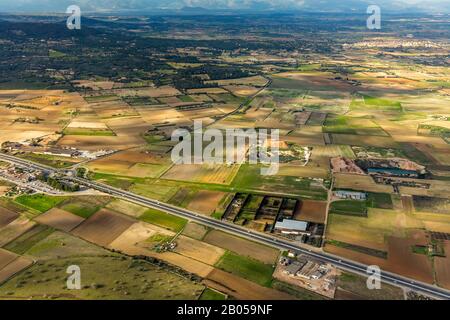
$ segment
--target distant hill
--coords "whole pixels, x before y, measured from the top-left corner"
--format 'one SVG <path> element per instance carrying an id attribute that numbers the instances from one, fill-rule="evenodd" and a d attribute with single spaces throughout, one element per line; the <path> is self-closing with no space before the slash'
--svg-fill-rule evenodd
<path id="1" fill-rule="evenodd" d="M 324 0 L 320 1 L 314 0 L 0 0 L 0 12 L 64 12 L 69 5 L 76 4 L 80 6 L 83 11 L 108 12 L 133 11 L 143 13 L 160 13 L 165 12 L 183 14 L 197 14 L 228 11 L 245 12 L 269 12 L 302 10 L 324 12 L 365 12 L 368 5 L 375 2 L 370 0 Z M 450 1 L 446 0 L 378 0 L 374 1 L 381 6 L 384 11 L 391 12 L 450 13 Z"/>

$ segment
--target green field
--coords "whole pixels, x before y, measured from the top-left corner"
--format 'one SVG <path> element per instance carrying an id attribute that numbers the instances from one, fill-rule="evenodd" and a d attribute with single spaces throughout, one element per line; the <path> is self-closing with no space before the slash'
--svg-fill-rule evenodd
<path id="1" fill-rule="evenodd" d="M 330 209 L 330 213 L 333 214 L 339 214 L 357 216 L 367 216 L 367 202 L 365 201 L 349 200 L 343 200 L 339 201 L 336 201 L 331 204 Z"/>
<path id="2" fill-rule="evenodd" d="M 371 290 L 367 288 L 367 278 L 362 276 L 345 272 L 338 278 L 338 287 L 345 291 L 351 292 L 359 297 L 359 299 L 366 300 L 404 300 L 404 296 L 402 288 L 392 286 L 387 284 L 383 284 L 380 290 Z"/>
<path id="3" fill-rule="evenodd" d="M 370 207 L 374 208 L 389 209 L 393 209 L 393 204 L 392 199 L 390 194 L 382 193 L 375 193 L 369 192 L 371 193 L 368 193 L 367 205 Z"/>
<path id="4" fill-rule="evenodd" d="M 217 291 L 207 288 L 206 288 L 201 295 L 199 299 L 200 300 L 204 300 L 211 301 L 216 300 L 214 301 L 223 300 L 227 300 L 227 297 L 223 294 Z"/>
<path id="5" fill-rule="evenodd" d="M 233 187 L 233 191 L 237 191 L 247 193 L 259 192 L 280 193 L 288 195 L 301 196 L 310 199 L 321 200 L 325 200 L 327 196 L 326 190 L 322 188 L 312 187 L 310 179 L 301 179 L 297 176 L 278 176 L 274 175 L 270 176 L 265 176 L 261 175 L 261 166 L 255 165 L 243 164 L 231 185 Z"/>
<path id="6" fill-rule="evenodd" d="M 194 102 L 195 100 L 191 97 L 187 95 L 183 95 L 185 96 L 178 96 L 177 98 L 183 102 Z"/>
<path id="7" fill-rule="evenodd" d="M 13 297 L 24 299 L 32 298 L 37 300 L 44 299 L 82 299 L 86 300 L 99 299 L 113 300 L 124 299 L 143 300 L 147 299 L 162 300 L 185 300 L 198 299 L 203 291 L 204 286 L 157 267 L 144 261 L 123 257 L 101 256 L 97 257 L 72 257 L 52 260 L 40 261 L 0 287 L 0 298 Z M 67 290 L 66 285 L 67 275 L 66 270 L 69 265 L 78 265 L 81 270 L 81 290 Z"/>
<path id="8" fill-rule="evenodd" d="M 378 98 L 365 95 L 363 96 L 365 105 L 370 108 L 378 110 L 393 111 L 403 112 L 403 108 L 401 102 L 397 101 L 379 98 Z"/>
<path id="9" fill-rule="evenodd" d="M 71 160 L 70 160 L 64 157 L 60 157 L 49 155 L 27 153 L 22 155 L 18 157 L 25 159 L 35 162 L 43 164 L 57 169 L 66 168 L 74 165 L 78 162 Z"/>
<path id="10" fill-rule="evenodd" d="M 55 197 L 42 194 L 36 194 L 32 195 L 23 195 L 16 198 L 15 201 L 20 204 L 32 209 L 36 210 L 41 213 L 43 213 L 51 209 L 56 206 L 63 201 L 67 199 L 66 197 Z"/>
<path id="11" fill-rule="evenodd" d="M 287 283 L 279 281 L 280 280 L 274 280 L 272 284 L 272 288 L 289 294 L 301 300 L 322 300 L 326 299 L 322 296 L 314 293 L 314 292 L 304 289 L 300 287 L 291 285 Z"/>
<path id="12" fill-rule="evenodd" d="M 216 265 L 218 268 L 259 284 L 263 286 L 270 287 L 272 280 L 272 275 L 274 270 L 273 265 L 265 264 L 257 260 L 253 259 L 230 252 L 226 252 L 219 261 Z"/>
<path id="13" fill-rule="evenodd" d="M 96 96 L 86 97 L 84 98 L 87 102 L 92 103 L 101 102 L 118 100 L 120 99 L 118 96 L 114 95 L 99 95 L 101 96 Z"/>
<path id="14" fill-rule="evenodd" d="M 139 217 L 139 219 L 145 222 L 152 224 L 171 230 L 175 232 L 180 232 L 185 226 L 188 220 L 172 215 L 153 209 L 148 209 L 144 214 Z"/>
<path id="15" fill-rule="evenodd" d="M 36 225 L 36 226 L 10 243 L 4 247 L 5 249 L 21 255 L 25 253 L 37 243 L 46 238 L 55 231 L 53 229 L 43 225 Z"/>
<path id="16" fill-rule="evenodd" d="M 55 50 L 51 49 L 49 51 L 49 58 L 53 58 L 55 59 L 59 58 L 63 58 L 67 56 L 65 53 Z"/>
<path id="17" fill-rule="evenodd" d="M 66 201 L 59 206 L 61 209 L 87 219 L 101 209 L 108 201 L 103 201 L 100 199 L 81 197 L 83 198 L 73 198 Z"/>
<path id="18" fill-rule="evenodd" d="M 95 129 L 75 128 L 67 128 L 62 132 L 66 135 L 70 135 L 91 136 L 117 136 L 114 132 L 109 129 Z"/>

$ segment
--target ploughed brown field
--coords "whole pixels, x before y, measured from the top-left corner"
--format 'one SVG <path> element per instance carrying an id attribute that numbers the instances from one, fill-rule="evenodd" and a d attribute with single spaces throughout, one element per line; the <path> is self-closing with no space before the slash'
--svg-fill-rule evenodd
<path id="1" fill-rule="evenodd" d="M 408 238 L 392 237 L 388 237 L 388 258 L 384 259 L 367 254 L 344 248 L 328 244 L 325 247 L 325 251 L 340 256 L 368 265 L 377 265 L 382 269 L 421 281 L 429 283 L 433 283 L 433 269 L 430 259 L 426 255 L 413 252 L 413 246 L 418 245 L 426 245 L 423 231 L 417 231 Z"/>
<path id="2" fill-rule="evenodd" d="M 304 200 L 306 201 L 301 201 L 295 213 L 294 219 L 298 220 L 319 223 L 324 223 L 326 219 L 327 207 L 327 203 L 320 201 L 314 201 Z"/>
<path id="3" fill-rule="evenodd" d="M 274 289 L 263 287 L 248 280 L 236 276 L 218 269 L 214 269 L 203 282 L 206 285 L 217 290 L 225 293 L 239 300 L 295 300 L 295 297 L 292 296 L 283 292 L 278 291 Z"/>
<path id="4" fill-rule="evenodd" d="M 0 284 L 7 280 L 33 263 L 31 260 L 27 258 L 19 256 L 14 253 L 7 251 L 3 249 L 0 249 Z"/>
<path id="5" fill-rule="evenodd" d="M 192 211 L 201 213 L 206 215 L 210 215 L 214 213 L 215 209 L 218 208 L 220 202 L 228 193 L 223 192 L 203 190 L 197 193 L 189 204 L 187 208 Z"/>
<path id="6" fill-rule="evenodd" d="M 0 208 L 0 228 L 1 228 L 7 225 L 13 221 L 18 218 L 19 215 L 16 213 L 5 208 L 1 207 Z"/>
<path id="7" fill-rule="evenodd" d="M 10 263 L 18 257 L 16 254 L 3 249 L 0 249 L 0 270 Z"/>
<path id="8" fill-rule="evenodd" d="M 86 240 L 102 246 L 106 246 L 112 242 L 131 226 L 135 221 L 130 218 L 108 210 L 106 209 L 102 209 L 88 219 L 75 229 L 71 233 Z"/>
<path id="9" fill-rule="evenodd" d="M 258 243 L 254 242 L 241 238 L 216 230 L 211 230 L 206 236 L 203 241 L 222 248 L 235 252 L 241 255 L 250 257 L 259 260 L 264 263 L 269 264 L 273 264 L 278 257 L 279 253 L 278 250 L 268 247 Z"/>
<path id="10" fill-rule="evenodd" d="M 83 218 L 66 211 L 56 208 L 54 208 L 49 211 L 41 215 L 34 220 L 39 223 L 44 224 L 53 227 L 53 228 L 67 232 L 71 231 L 79 225 L 85 220 Z"/>
<path id="11" fill-rule="evenodd" d="M 193 239 L 183 236 L 179 236 L 177 239 L 178 246 L 175 250 L 175 252 L 180 254 L 210 265 L 215 265 L 219 260 L 225 252 L 225 250 L 221 248 L 208 244 L 204 242 Z"/>

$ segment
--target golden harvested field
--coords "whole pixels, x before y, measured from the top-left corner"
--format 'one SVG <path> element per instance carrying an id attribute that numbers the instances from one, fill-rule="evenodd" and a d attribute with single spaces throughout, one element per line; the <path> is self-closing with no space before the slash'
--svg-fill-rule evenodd
<path id="1" fill-rule="evenodd" d="M 91 122 L 76 120 L 77 121 L 73 121 L 66 127 L 69 128 L 76 128 L 95 129 L 108 129 L 108 128 L 105 123 L 101 122 Z"/>
<path id="2" fill-rule="evenodd" d="M 214 266 L 224 254 L 225 250 L 221 248 L 208 244 L 204 242 L 183 236 L 179 236 L 176 240 L 177 246 L 175 252 L 180 254 L 210 265 Z"/>
<path id="3" fill-rule="evenodd" d="M 207 286 L 215 289 L 221 292 L 223 292 L 239 300 L 295 300 L 295 297 L 279 291 L 269 288 L 263 287 L 255 283 L 250 281 L 218 269 L 214 269 L 203 282 Z"/>
<path id="4" fill-rule="evenodd" d="M 448 191 L 450 187 L 450 181 L 438 180 L 416 179 L 409 180 L 411 181 L 415 181 L 419 183 L 425 183 L 430 184 L 430 189 L 421 188 L 405 187 L 401 187 L 400 190 L 402 194 L 413 195 L 423 196 L 436 197 L 441 198 L 450 199 L 450 195 Z M 399 180 L 404 180 L 403 178 Z"/>
<path id="5" fill-rule="evenodd" d="M 191 258 L 172 252 L 157 253 L 155 252 L 149 252 L 148 256 L 152 256 L 165 261 L 171 264 L 178 266 L 183 269 L 187 271 L 198 275 L 203 278 L 208 276 L 215 268 L 207 264 Z"/>
<path id="6" fill-rule="evenodd" d="M 10 187 L 2 185 L 0 185 L 0 197 L 4 196 L 6 192 L 10 189 Z"/>
<path id="7" fill-rule="evenodd" d="M 329 177 L 329 171 L 325 168 L 321 167 L 309 166 L 303 166 L 290 164 L 286 164 L 282 163 L 284 164 L 280 164 L 279 170 L 277 174 L 279 176 L 290 176 L 310 178 L 320 178 L 325 179 Z"/>
<path id="8" fill-rule="evenodd" d="M 196 193 L 194 197 L 186 208 L 192 211 L 201 213 L 207 215 L 213 214 L 223 198 L 228 195 L 228 193 L 215 191 L 202 190 Z"/>
<path id="9" fill-rule="evenodd" d="M 253 258 L 261 261 L 267 264 L 271 264 L 275 262 L 279 255 L 279 251 L 261 244 L 254 242 L 216 230 L 213 230 L 208 233 L 204 239 L 204 241 L 210 244 L 235 252 L 241 255 Z"/>
<path id="10" fill-rule="evenodd" d="M 55 131 L 43 131 L 31 130 L 23 131 L 23 129 L 18 128 L 20 129 L 14 130 L 0 130 L 0 144 L 1 144 L 8 141 L 12 141 L 22 143 L 27 141 L 28 140 L 44 137 L 48 135 L 52 135 Z M 37 126 L 36 129 L 38 129 Z"/>
<path id="11" fill-rule="evenodd" d="M 16 213 L 12 211 L 2 207 L 0 207 L 0 228 L 2 228 L 6 226 L 12 222 L 19 217 L 19 214 Z"/>
<path id="12" fill-rule="evenodd" d="M 141 137 L 131 136 L 124 136 L 118 135 L 116 136 L 65 136 L 58 141 L 57 145 L 63 147 L 73 147 L 77 148 L 81 150 L 96 151 L 101 150 L 122 150 L 127 149 L 133 147 L 137 147 L 144 144 L 145 142 Z"/>
<path id="13" fill-rule="evenodd" d="M 223 87 L 228 90 L 237 96 L 245 96 L 243 97 L 255 95 L 261 89 L 256 87 L 244 85 L 229 85 Z"/>
<path id="14" fill-rule="evenodd" d="M 105 247 L 113 241 L 132 225 L 135 221 L 130 218 L 108 210 L 106 209 L 102 209 L 84 222 L 72 231 L 73 234 L 86 240 Z"/>
<path id="15" fill-rule="evenodd" d="M 74 85 L 78 87 L 83 87 L 90 88 L 95 91 L 102 90 L 108 90 L 113 89 L 115 83 L 111 81 L 99 81 L 81 80 L 76 80 L 78 81 L 73 81 Z"/>
<path id="16" fill-rule="evenodd" d="M 285 136 L 280 136 L 280 140 L 281 139 L 286 142 L 289 142 L 304 146 L 321 146 L 325 145 L 324 139 L 323 137 L 323 133 L 307 132 L 298 132 Z"/>
<path id="17" fill-rule="evenodd" d="M 261 76 L 253 76 L 251 77 L 247 77 L 234 79 L 220 80 L 208 81 L 205 83 L 217 83 L 221 86 L 234 85 L 245 85 L 262 86 L 266 85 L 268 81 L 267 79 Z"/>
<path id="18" fill-rule="evenodd" d="M 175 165 L 165 173 L 162 177 L 163 179 L 185 181 L 228 185 L 232 182 L 236 175 L 239 170 L 240 166 L 238 165 L 223 165 L 205 164 L 201 165 L 193 164 L 183 164 L 179 165 Z"/>
<path id="19" fill-rule="evenodd" d="M 354 89 L 354 87 L 347 83 L 343 81 L 338 81 L 333 79 L 334 77 L 331 73 L 314 71 L 312 72 L 287 72 L 279 73 L 274 75 L 274 80 L 272 87 L 278 88 L 279 87 L 283 88 L 302 89 L 307 90 L 326 91 L 333 90 L 341 92 L 352 92 Z"/>
<path id="20" fill-rule="evenodd" d="M 41 224 L 44 224 L 54 228 L 60 230 L 67 232 L 71 231 L 79 225 L 85 220 L 83 218 L 66 211 L 56 208 L 54 208 L 49 211 L 35 218 L 35 221 Z"/>
<path id="21" fill-rule="evenodd" d="M 432 283 L 433 279 L 433 271 L 431 262 L 427 255 L 416 253 L 412 250 L 414 246 L 426 246 L 430 241 L 423 230 L 424 226 L 421 220 L 417 219 L 416 215 L 406 214 L 400 211 L 377 209 L 369 209 L 368 218 L 333 214 L 329 216 L 326 239 L 331 239 L 346 243 L 387 252 L 387 259 L 383 259 L 375 256 L 349 249 L 338 247 L 332 244 L 326 244 L 325 251 L 367 264 L 375 264 L 386 270 L 404 275 L 425 282 Z"/>
<path id="22" fill-rule="evenodd" d="M 163 164 L 155 163 L 136 163 L 114 160 L 109 158 L 105 158 L 89 163 L 88 168 L 93 171 L 100 173 L 112 174 L 117 175 L 133 177 L 146 178 L 155 178 L 160 177 L 161 174 L 165 172 L 170 165 L 170 163 Z"/>
<path id="23" fill-rule="evenodd" d="M 107 204 L 106 208 L 110 209 L 114 211 L 122 213 L 129 216 L 137 218 L 149 209 L 145 207 L 119 199 L 116 199 Z"/>
<path id="24" fill-rule="evenodd" d="M 341 134 L 332 134 L 332 139 L 334 144 L 342 145 L 359 146 L 369 146 L 385 148 L 395 148 L 399 146 L 391 137 L 373 136 L 363 135 Z"/>
<path id="25" fill-rule="evenodd" d="M 163 87 L 155 88 L 146 88 L 138 89 L 134 90 L 138 96 L 148 96 L 154 98 L 183 95 L 178 90 L 173 87 L 169 86 L 161 86 Z M 126 91 L 127 90 L 121 90 L 118 92 L 122 93 L 125 91 L 127 96 L 128 95 L 129 95 Z"/>
<path id="26" fill-rule="evenodd" d="M 337 173 L 333 176 L 335 176 L 335 187 L 339 189 L 348 189 L 366 191 L 372 192 L 387 193 L 393 193 L 393 188 L 389 185 L 376 184 L 370 176 L 365 175 L 353 174 Z"/>
<path id="27" fill-rule="evenodd" d="M 190 94 L 225 94 L 229 92 L 227 91 L 222 88 L 201 88 L 199 89 L 189 89 L 186 91 Z"/>
<path id="28" fill-rule="evenodd" d="M 204 236 L 208 233 L 209 229 L 206 226 L 198 224 L 194 222 L 188 222 L 188 223 L 183 230 L 182 234 L 191 238 L 198 240 L 203 240 Z"/>
<path id="29" fill-rule="evenodd" d="M 173 237 L 175 234 L 172 232 L 162 228 L 147 223 L 141 222 L 135 222 L 127 229 L 114 240 L 107 246 L 113 249 L 118 250 L 124 253 L 132 255 L 139 255 L 143 254 L 147 256 L 150 251 L 141 243 L 146 241 L 153 236 L 158 235 Z"/>
<path id="30" fill-rule="evenodd" d="M 418 229 L 423 228 L 423 224 L 414 216 L 408 215 L 400 211 L 368 208 L 368 218 L 345 215 L 334 214 L 330 214 L 328 220 L 327 239 L 332 239 L 351 244 L 382 250 L 387 250 L 387 236 L 407 237 L 409 229 Z"/>

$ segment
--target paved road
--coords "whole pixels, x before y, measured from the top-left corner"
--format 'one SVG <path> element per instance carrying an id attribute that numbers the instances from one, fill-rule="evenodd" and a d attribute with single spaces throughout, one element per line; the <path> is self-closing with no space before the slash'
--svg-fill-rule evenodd
<path id="1" fill-rule="evenodd" d="M 366 274 L 367 266 L 356 262 L 326 253 L 309 250 L 299 246 L 291 242 L 274 237 L 270 235 L 249 230 L 236 225 L 206 217 L 199 214 L 140 196 L 133 193 L 96 182 L 74 177 L 71 177 L 72 180 L 87 187 L 145 206 L 157 209 L 172 214 L 192 220 L 214 228 L 219 229 L 280 249 L 293 251 L 299 254 L 304 254 L 321 261 L 330 263 L 342 269 L 362 274 Z M 381 277 L 383 282 L 401 286 L 424 293 L 428 294 L 441 299 L 450 299 L 450 291 L 428 284 L 414 280 L 395 274 L 382 271 Z M 7 155 L 0 154 L 0 159 L 26 167 L 53 172 L 58 171 L 49 167 Z"/>

